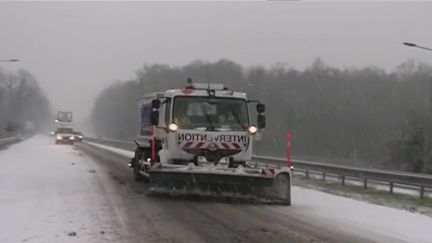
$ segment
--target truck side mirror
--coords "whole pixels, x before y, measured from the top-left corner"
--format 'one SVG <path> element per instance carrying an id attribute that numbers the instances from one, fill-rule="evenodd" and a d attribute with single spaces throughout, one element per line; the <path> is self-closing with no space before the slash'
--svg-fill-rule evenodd
<path id="1" fill-rule="evenodd" d="M 259 129 L 262 129 L 266 127 L 266 120 L 264 115 L 259 114 L 257 117 L 257 125 Z"/>
<path id="2" fill-rule="evenodd" d="M 265 105 L 261 103 L 259 103 L 256 105 L 256 109 L 258 113 L 264 113 L 265 111 Z"/>
<path id="3" fill-rule="evenodd" d="M 157 110 L 153 110 L 151 113 L 151 124 L 155 126 L 157 126 L 159 123 L 159 111 Z"/>
<path id="4" fill-rule="evenodd" d="M 156 99 L 152 100 L 152 108 L 155 109 L 159 109 L 160 108 L 160 104 L 161 104 L 160 100 Z"/>

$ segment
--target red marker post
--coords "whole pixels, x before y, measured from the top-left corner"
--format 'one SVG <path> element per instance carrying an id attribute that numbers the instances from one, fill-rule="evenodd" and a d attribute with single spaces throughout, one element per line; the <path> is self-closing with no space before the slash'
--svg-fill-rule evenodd
<path id="1" fill-rule="evenodd" d="M 291 167 L 292 166 L 291 155 L 291 133 L 289 132 L 288 131 L 286 136 L 287 142 L 287 163 L 288 167 Z"/>

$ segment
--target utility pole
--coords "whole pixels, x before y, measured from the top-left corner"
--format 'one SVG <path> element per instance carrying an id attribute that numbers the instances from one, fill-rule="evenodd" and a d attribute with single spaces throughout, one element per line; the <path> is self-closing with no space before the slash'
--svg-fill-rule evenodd
<path id="1" fill-rule="evenodd" d="M 11 121 L 10 110 L 10 105 L 12 96 L 13 80 L 10 80 L 10 82 L 5 84 L 7 89 L 7 102 L 4 102 L 6 106 L 5 109 L 6 116 L 8 121 L 7 122 L 5 130 L 6 131 L 9 133 L 13 133 L 15 130 L 15 124 Z M 9 63 L 19 62 L 19 59 L 0 59 L 0 62 Z"/>

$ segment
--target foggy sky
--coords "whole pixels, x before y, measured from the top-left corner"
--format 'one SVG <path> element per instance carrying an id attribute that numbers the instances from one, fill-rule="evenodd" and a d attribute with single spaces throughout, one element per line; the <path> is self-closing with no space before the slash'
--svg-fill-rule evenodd
<path id="1" fill-rule="evenodd" d="M 87 117 L 98 92 L 114 81 L 134 78 L 135 71 L 145 63 L 162 63 L 172 65 L 184 65 L 196 59 L 215 61 L 221 58 L 227 58 L 247 66 L 254 65 L 270 66 L 279 62 L 301 69 L 312 63 L 315 58 L 320 57 L 327 63 L 336 67 L 351 67 L 378 66 L 389 70 L 409 59 L 431 63 L 432 53 L 402 46 L 404 40 L 432 47 L 432 34 L 430 26 L 432 22 L 432 2 L 365 2 L 361 3 L 345 2 L 278 2 L 197 3 L 141 2 L 118 3 L 12 2 L 0 2 L 0 59 L 19 58 L 21 63 L 0 63 L 1 68 L 12 71 L 23 68 L 34 74 L 46 91 L 56 110 L 72 110 L 79 121 Z"/>

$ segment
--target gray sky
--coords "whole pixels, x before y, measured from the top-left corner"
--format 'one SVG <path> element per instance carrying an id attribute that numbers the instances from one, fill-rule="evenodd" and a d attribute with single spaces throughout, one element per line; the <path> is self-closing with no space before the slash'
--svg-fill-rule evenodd
<path id="1" fill-rule="evenodd" d="M 360 67 L 374 65 L 390 70 L 407 59 L 431 63 L 432 53 L 402 46 L 400 42 L 407 41 L 432 46 L 432 2 L 332 2 L 275 2 L 200 3 L 196 2 L 183 3 L 165 2 L 160 3 L 142 2 L 116 3 L 15 2 L 0 2 L 0 58 L 20 58 L 21 63 L 2 63 L 1 67 L 7 70 L 26 69 L 35 75 L 49 96 L 55 109 L 74 110 L 75 117 L 81 120 L 87 116 L 99 91 L 114 81 L 133 78 L 137 69 L 144 63 L 163 63 L 173 65 L 184 65 L 196 59 L 215 61 L 221 58 L 227 58 L 247 66 L 258 64 L 269 66 L 278 62 L 282 62 L 300 69 L 311 64 L 316 57 L 321 57 L 326 63 L 338 67 Z"/>

